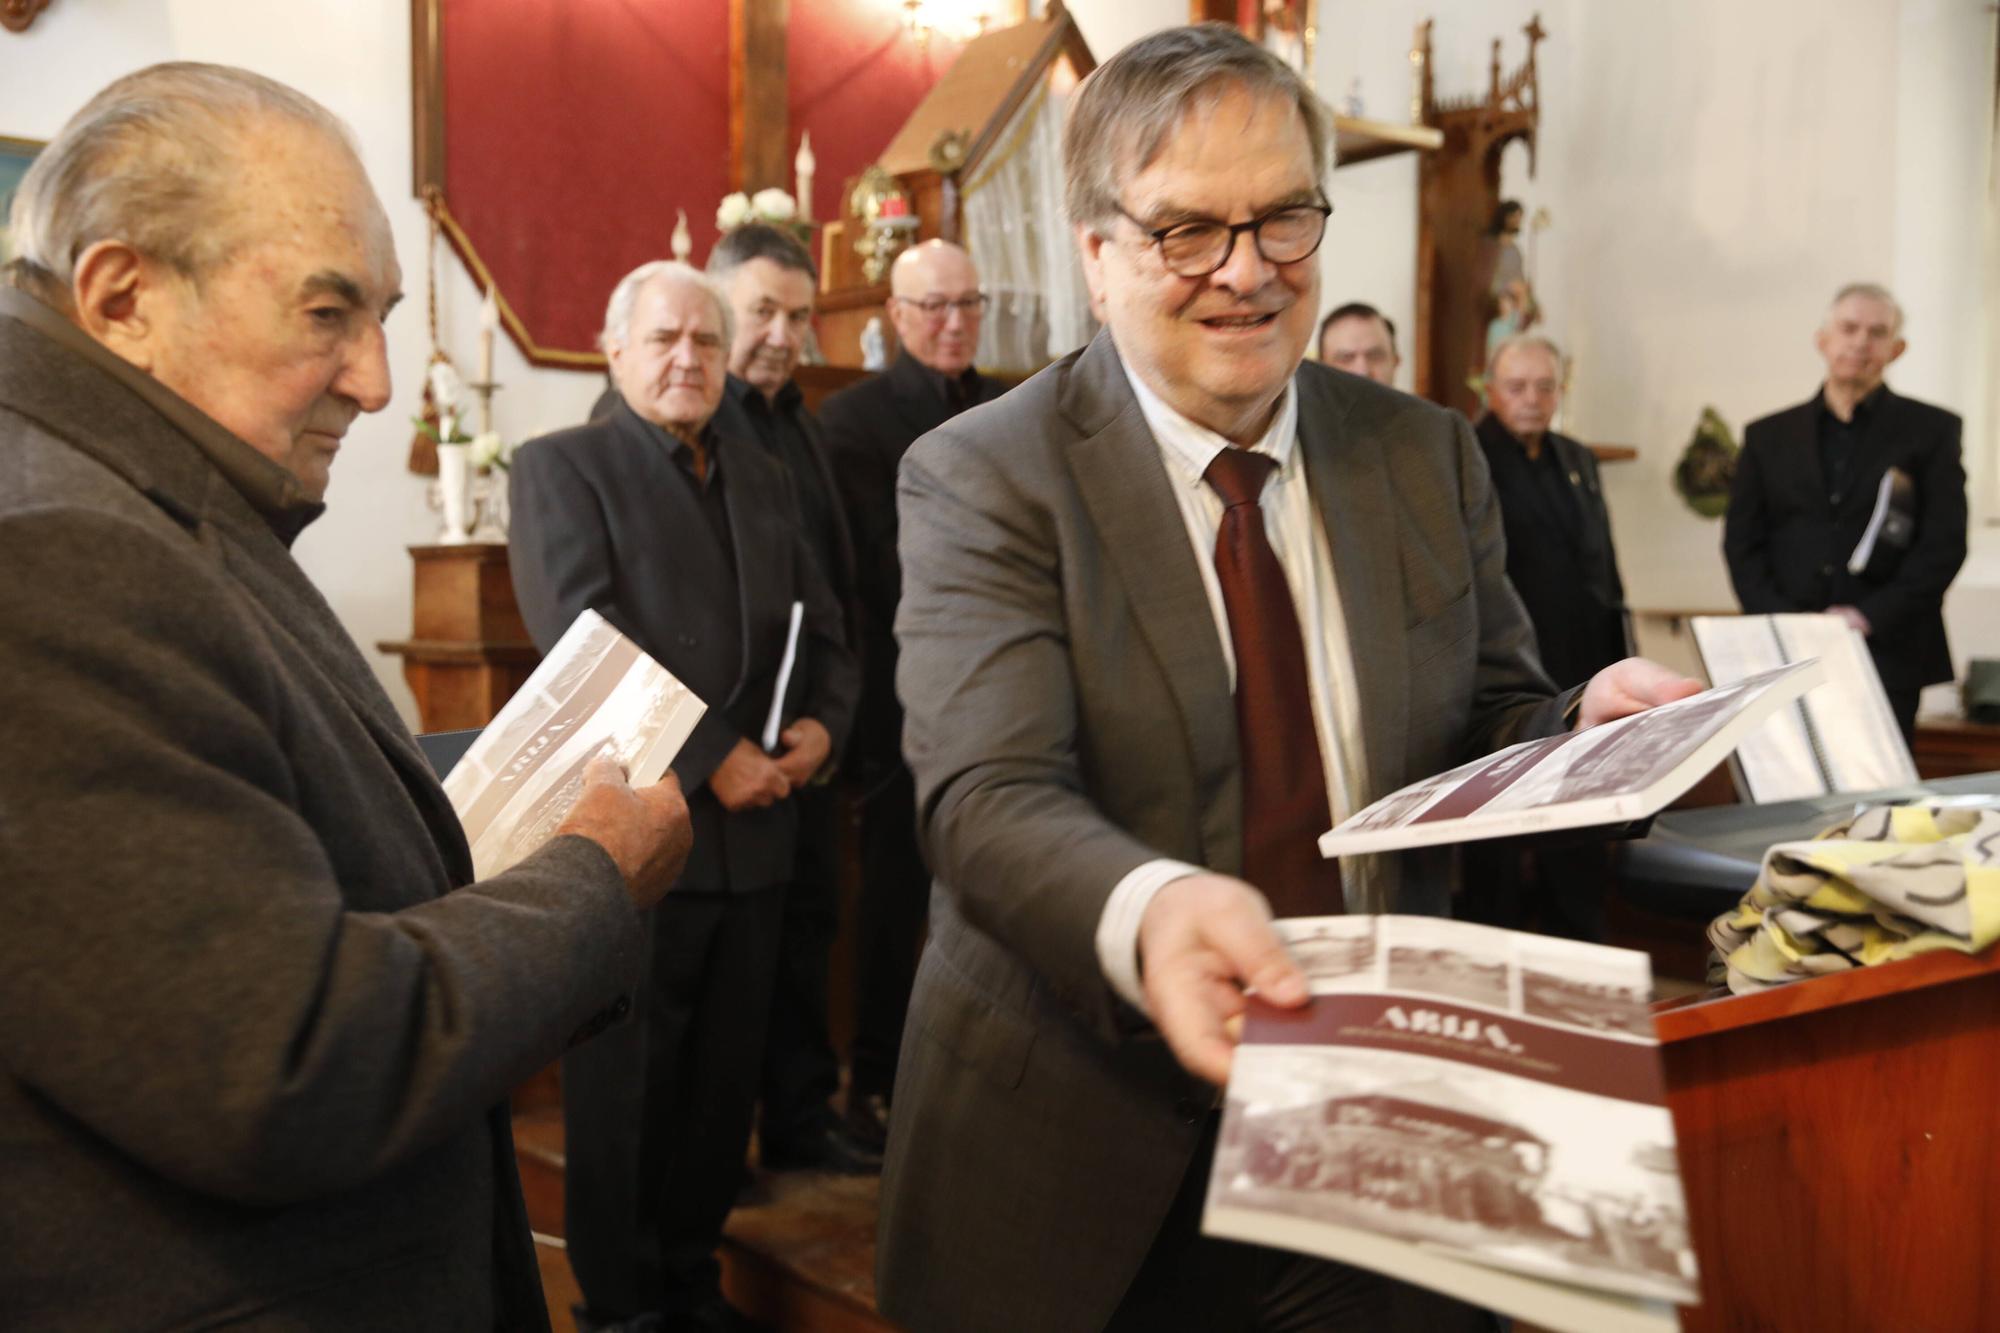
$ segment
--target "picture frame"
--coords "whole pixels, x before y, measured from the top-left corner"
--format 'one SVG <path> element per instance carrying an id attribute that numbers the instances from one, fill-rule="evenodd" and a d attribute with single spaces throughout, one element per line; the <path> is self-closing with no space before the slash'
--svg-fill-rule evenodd
<path id="1" fill-rule="evenodd" d="M 43 141 L 0 135 L 0 264 L 12 258 L 8 223 L 14 193 L 32 161 L 46 145 Z"/>

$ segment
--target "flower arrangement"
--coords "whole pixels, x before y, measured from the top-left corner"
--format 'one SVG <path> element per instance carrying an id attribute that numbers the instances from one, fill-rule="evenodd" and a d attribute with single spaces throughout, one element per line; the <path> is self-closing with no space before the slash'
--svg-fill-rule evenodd
<path id="1" fill-rule="evenodd" d="M 762 223 L 793 232 L 804 242 L 810 239 L 811 225 L 801 221 L 796 200 L 790 193 L 780 188 L 769 187 L 748 195 L 741 191 L 729 193 L 719 202 L 715 220 L 718 231 L 726 233 L 749 223 Z"/>

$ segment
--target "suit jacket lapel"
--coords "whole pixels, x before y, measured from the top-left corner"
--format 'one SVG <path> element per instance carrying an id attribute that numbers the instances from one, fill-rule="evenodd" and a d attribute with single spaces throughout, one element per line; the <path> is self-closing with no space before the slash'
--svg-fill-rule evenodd
<path id="1" fill-rule="evenodd" d="M 1069 449 L 1070 466 L 1084 503 L 1099 528 L 1105 555 L 1130 599 L 1139 629 L 1159 662 L 1177 701 L 1199 790 L 1214 813 L 1202 831 L 1210 863 L 1233 864 L 1240 858 L 1241 808 L 1216 808 L 1215 797 L 1238 774 L 1239 756 L 1233 708 L 1215 705 L 1233 697 L 1211 607 L 1161 457 L 1108 335 L 1100 333 L 1069 371 L 1060 392 L 1061 410 L 1080 433 Z"/>
<path id="2" fill-rule="evenodd" d="M 1329 376 L 1302 374 L 1294 379 L 1300 393 L 1299 440 L 1311 494 L 1331 551 L 1357 698 L 1362 711 L 1366 771 L 1352 776 L 1356 808 L 1407 777 L 1402 773 L 1409 705 L 1398 509 L 1381 443 L 1368 432 L 1345 430 L 1352 401 Z"/>

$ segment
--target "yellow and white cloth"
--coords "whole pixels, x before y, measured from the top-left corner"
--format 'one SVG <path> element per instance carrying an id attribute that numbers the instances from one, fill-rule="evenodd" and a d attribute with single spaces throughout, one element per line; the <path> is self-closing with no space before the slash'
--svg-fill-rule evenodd
<path id="1" fill-rule="evenodd" d="M 1809 841 L 1776 844 L 1767 851 L 1759 878 L 1735 910 L 1715 919 L 1707 933 L 1717 955 L 1709 978 L 1741 994 L 1800 979 L 1900 959 L 1942 947 L 1976 953 L 2000 939 L 2000 797 L 1974 805 L 1941 800 L 1927 804 L 1867 807 Z"/>

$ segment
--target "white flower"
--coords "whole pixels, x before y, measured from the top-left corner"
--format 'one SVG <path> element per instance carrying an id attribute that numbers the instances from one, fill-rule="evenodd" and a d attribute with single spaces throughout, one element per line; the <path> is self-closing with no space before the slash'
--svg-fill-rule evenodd
<path id="1" fill-rule="evenodd" d="M 783 189 L 772 187 L 758 191 L 750 202 L 751 211 L 760 220 L 777 223 L 791 222 L 797 216 L 797 207 L 791 195 Z"/>
<path id="2" fill-rule="evenodd" d="M 743 192 L 737 191 L 725 196 L 720 202 L 716 215 L 716 224 L 719 231 L 727 232 L 741 225 L 748 220 L 751 212 L 751 201 Z"/>
<path id="3" fill-rule="evenodd" d="M 503 442 L 501 435 L 496 431 L 487 431 L 474 436 L 470 446 L 470 459 L 475 466 L 482 467 L 498 466 L 505 469 L 509 464 L 514 447 Z"/>

